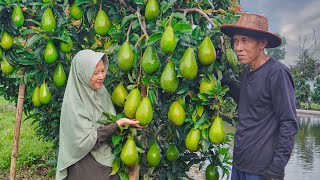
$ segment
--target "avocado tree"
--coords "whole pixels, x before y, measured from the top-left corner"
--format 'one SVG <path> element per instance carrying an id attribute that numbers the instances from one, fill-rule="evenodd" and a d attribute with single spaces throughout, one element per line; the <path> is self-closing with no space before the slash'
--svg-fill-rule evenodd
<path id="1" fill-rule="evenodd" d="M 71 61 L 74 55 L 81 49 L 90 49 L 107 53 L 109 61 L 108 75 L 105 84 L 111 95 L 118 114 L 115 118 L 105 113 L 106 120 L 100 123 L 109 123 L 121 117 L 135 118 L 148 127 L 142 130 L 138 130 L 128 127 L 122 128 L 110 141 L 116 158 L 113 163 L 113 173 L 118 173 L 121 179 L 128 179 L 128 167 L 140 167 L 140 176 L 146 179 L 178 179 L 186 176 L 191 165 L 200 163 L 200 167 L 209 163 L 206 173 L 207 177 L 217 177 L 218 169 L 224 174 L 229 174 L 231 162 L 229 151 L 232 134 L 225 134 L 224 125 L 232 123 L 235 116 L 236 106 L 233 100 L 226 96 L 229 87 L 223 87 L 220 81 L 224 73 L 237 79 L 240 70 L 229 40 L 219 31 L 219 27 L 226 23 L 235 23 L 240 9 L 238 0 L 200 1 L 192 0 L 188 1 L 174 0 L 161 1 L 151 0 L 145 1 L 141 0 L 115 1 L 78 0 L 74 1 L 58 0 L 28 1 L 24 0 L 0 0 L 0 46 L 1 64 L 0 95 L 13 102 L 18 102 L 18 92 L 20 84 L 25 84 L 25 92 L 23 110 L 28 119 L 38 123 L 37 133 L 47 140 L 53 141 L 58 147 L 59 122 L 60 110 Z"/>

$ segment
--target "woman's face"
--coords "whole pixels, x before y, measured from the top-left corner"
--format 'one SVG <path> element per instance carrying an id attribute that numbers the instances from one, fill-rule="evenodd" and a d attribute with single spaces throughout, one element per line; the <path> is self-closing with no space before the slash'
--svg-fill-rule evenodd
<path id="1" fill-rule="evenodd" d="M 96 90 L 102 88 L 103 84 L 104 81 L 106 77 L 106 73 L 105 66 L 103 60 L 100 60 L 97 64 L 90 81 L 90 87 L 94 90 Z"/>

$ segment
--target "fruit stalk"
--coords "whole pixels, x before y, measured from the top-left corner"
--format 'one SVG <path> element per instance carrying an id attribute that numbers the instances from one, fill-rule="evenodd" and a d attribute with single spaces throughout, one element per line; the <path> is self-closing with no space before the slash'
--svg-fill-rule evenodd
<path id="1" fill-rule="evenodd" d="M 126 35 L 126 41 L 130 42 L 129 41 L 129 37 L 132 25 L 133 21 L 131 21 Z"/>
<path id="2" fill-rule="evenodd" d="M 149 37 L 146 30 L 146 26 L 145 23 L 142 23 L 141 18 L 140 10 L 139 8 L 136 12 L 140 26 L 145 35 L 146 35 L 146 39 L 149 39 Z"/>

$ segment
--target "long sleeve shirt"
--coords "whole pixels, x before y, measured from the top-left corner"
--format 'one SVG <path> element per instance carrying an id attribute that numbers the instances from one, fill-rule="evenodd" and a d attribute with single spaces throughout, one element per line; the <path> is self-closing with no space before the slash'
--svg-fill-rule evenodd
<path id="1" fill-rule="evenodd" d="M 247 67 L 244 69 L 240 84 L 233 83 L 229 80 L 222 81 L 222 84 L 229 85 L 232 96 L 238 104 L 239 108 L 238 113 L 238 123 L 234 141 L 233 166 L 238 169 L 252 174 L 263 175 L 265 171 L 271 171 L 280 176 L 284 176 L 284 170 L 286 165 L 290 158 L 294 142 L 295 135 L 298 130 L 298 125 L 296 113 L 296 101 L 293 81 L 289 69 L 280 62 L 271 58 L 260 67 L 252 71 Z"/>

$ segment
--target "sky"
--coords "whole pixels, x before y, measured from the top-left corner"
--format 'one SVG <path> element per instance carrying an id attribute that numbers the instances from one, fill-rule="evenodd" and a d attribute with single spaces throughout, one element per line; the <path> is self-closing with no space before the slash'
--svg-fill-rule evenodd
<path id="1" fill-rule="evenodd" d="M 306 41 L 305 47 L 310 47 L 315 33 L 320 45 L 320 0 L 239 0 L 242 6 L 242 10 L 248 13 L 253 13 L 262 15 L 268 18 L 269 22 L 269 31 L 274 33 L 278 33 L 286 38 L 287 42 L 285 48 L 287 52 L 286 57 L 282 62 L 288 66 L 296 63 L 298 56 L 299 44 L 302 45 L 302 43 L 299 43 L 299 38 Z M 314 57 L 320 60 L 319 53 Z"/>

